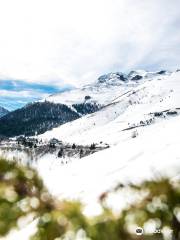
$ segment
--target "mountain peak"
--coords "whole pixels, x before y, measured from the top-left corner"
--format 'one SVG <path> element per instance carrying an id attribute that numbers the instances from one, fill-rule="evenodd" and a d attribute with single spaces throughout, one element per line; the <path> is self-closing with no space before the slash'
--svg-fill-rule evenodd
<path id="1" fill-rule="evenodd" d="M 4 116 L 10 112 L 6 109 L 0 106 L 0 118 Z"/>
<path id="2" fill-rule="evenodd" d="M 121 72 L 114 72 L 116 73 L 111 72 L 111 73 L 106 74 L 99 77 L 97 81 L 98 84 L 102 84 L 115 85 L 119 85 L 126 81 L 127 81 L 127 77 L 126 74 L 125 74 Z"/>
<path id="3" fill-rule="evenodd" d="M 163 70 L 156 72 L 147 71 L 143 70 L 132 70 L 134 71 L 130 71 L 129 74 L 127 74 L 120 72 L 111 72 L 107 74 L 101 76 L 97 79 L 96 84 L 101 85 L 110 86 L 108 85 L 114 86 L 118 86 L 124 84 L 125 82 L 132 81 L 137 81 L 145 78 L 149 78 L 154 77 L 160 75 L 166 75 L 170 73 L 169 71 Z"/>
<path id="4" fill-rule="evenodd" d="M 130 80 L 134 81 L 139 80 L 145 78 L 149 78 L 154 77 L 160 75 L 166 75 L 170 73 L 171 72 L 169 72 L 165 70 L 161 70 L 157 72 L 154 72 L 142 70 L 132 70 L 134 71 L 130 71 L 130 73 L 128 75 L 128 80 Z"/>

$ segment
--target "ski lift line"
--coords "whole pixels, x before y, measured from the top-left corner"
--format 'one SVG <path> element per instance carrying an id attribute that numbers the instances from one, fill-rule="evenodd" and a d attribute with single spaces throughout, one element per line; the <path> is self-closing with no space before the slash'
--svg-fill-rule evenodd
<path id="1" fill-rule="evenodd" d="M 146 124 L 141 124 L 141 125 L 129 127 L 121 130 L 121 131 L 125 131 L 137 128 L 146 126 Z"/>
<path id="2" fill-rule="evenodd" d="M 161 113 L 167 112 L 171 110 L 172 110 L 172 109 L 167 109 L 160 112 L 163 112 Z M 178 107 L 174 108 L 173 107 L 173 111 L 174 110 L 180 110 L 180 108 Z M 154 114 L 158 111 L 154 112 L 150 112 L 149 114 Z"/>
<path id="3" fill-rule="evenodd" d="M 126 95 L 127 95 L 127 97 L 131 96 L 133 94 L 145 89 L 145 87 L 144 87 L 142 88 L 141 88 L 135 91 L 136 90 L 130 90 L 127 92 L 121 95 L 116 98 L 117 99 L 118 99 Z M 122 99 L 116 102 L 113 102 L 115 99 L 110 103 L 104 106 L 99 110 L 101 110 L 105 108 L 116 104 L 122 102 Z M 130 93 L 129 94 L 129 95 L 126 94 Z"/>
<path id="4" fill-rule="evenodd" d="M 133 129 L 141 127 L 147 126 L 147 124 L 139 124 L 141 125 L 129 127 L 121 130 L 122 131 L 130 130 Z M 148 113 L 144 115 L 143 115 L 146 122 L 146 120 L 145 116 L 148 116 L 150 114 L 154 114 L 157 112 L 152 112 Z M 173 109 L 167 109 L 167 110 L 160 111 L 163 112 L 161 113 L 167 112 L 171 110 Z M 180 110 L 180 108 L 172 108 L 176 110 Z"/>
<path id="5" fill-rule="evenodd" d="M 118 99 L 119 98 L 120 98 L 125 95 L 133 91 L 131 90 L 130 90 L 126 92 L 112 100 L 112 102 Z"/>

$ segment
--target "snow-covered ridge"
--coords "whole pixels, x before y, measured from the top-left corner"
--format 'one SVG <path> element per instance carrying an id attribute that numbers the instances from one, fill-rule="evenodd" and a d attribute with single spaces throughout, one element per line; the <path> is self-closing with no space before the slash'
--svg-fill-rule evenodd
<path id="1" fill-rule="evenodd" d="M 155 74 L 154 77 L 148 77 L 134 84 L 125 84 L 122 86 L 113 86 L 112 88 L 117 90 L 112 92 L 106 102 L 107 103 L 100 111 L 83 117 L 75 121 L 71 122 L 45 133 L 41 137 L 49 139 L 53 137 L 59 138 L 71 142 L 89 143 L 94 142 L 103 141 L 114 144 L 121 134 L 120 130 L 127 128 L 131 125 L 144 120 L 149 117 L 150 112 L 156 112 L 174 108 L 180 107 L 180 82 L 179 84 L 180 75 L 179 71 L 174 73 Z M 104 88 L 102 88 L 102 92 L 98 95 L 102 96 L 108 96 L 104 92 Z M 107 92 L 109 93 L 109 88 L 107 88 Z"/>
<path id="2" fill-rule="evenodd" d="M 122 93 L 127 89 L 130 89 L 136 86 L 145 81 L 154 77 L 162 77 L 171 73 L 166 71 L 156 72 L 151 72 L 140 70 L 132 71 L 128 74 L 120 73 L 122 72 L 109 73 L 101 76 L 93 83 L 83 86 L 85 87 L 75 89 L 61 93 L 58 93 L 50 96 L 45 99 L 47 101 L 65 104 L 71 107 L 73 104 L 77 104 L 85 102 L 89 102 L 96 103 L 100 105 L 105 105 L 112 101 L 116 97 Z"/>

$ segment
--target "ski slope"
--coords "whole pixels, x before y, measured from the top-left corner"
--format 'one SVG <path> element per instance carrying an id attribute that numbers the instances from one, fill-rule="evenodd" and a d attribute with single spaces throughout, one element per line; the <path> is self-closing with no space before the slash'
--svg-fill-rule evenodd
<path id="1" fill-rule="evenodd" d="M 131 89 L 125 91 L 116 96 L 115 100 L 109 102 L 104 108 L 97 112 L 83 117 L 75 121 L 67 123 L 59 127 L 45 133 L 39 136 L 41 139 L 47 140 L 55 137 L 63 141 L 81 143 L 81 144 L 90 143 L 94 142 L 97 143 L 101 141 L 106 142 L 112 144 L 118 143 L 119 139 L 122 135 L 122 130 L 139 122 L 144 121 L 150 118 L 150 113 L 163 110 L 172 109 L 180 107 L 180 86 L 179 81 L 180 77 L 180 73 L 176 72 L 171 74 L 170 76 L 164 76 L 160 78 L 157 76 L 153 78 L 148 79 L 140 84 L 136 85 Z M 159 119 L 155 119 L 155 121 L 159 121 Z"/>
<path id="2" fill-rule="evenodd" d="M 60 161 L 54 158 L 46 157 L 40 160 L 38 164 L 38 169 L 46 184 L 53 194 L 61 198 L 80 199 L 88 205 L 88 211 L 93 214 L 98 212 L 98 195 L 114 186 L 119 182 L 124 183 L 130 182 L 137 183 L 145 179 L 150 179 L 153 175 L 166 174 L 170 176 L 174 176 L 179 174 L 180 160 L 179 144 L 180 128 L 179 129 L 180 116 L 149 126 L 145 129 L 140 129 L 138 137 L 132 139 L 129 132 L 125 133 L 117 145 L 105 150 L 76 161 L 70 163 L 66 166 L 61 166 Z M 118 204 L 111 202 L 111 205 L 119 209 L 119 201 Z M 128 199 L 124 199 L 124 202 L 130 201 L 129 197 Z"/>
<path id="3" fill-rule="evenodd" d="M 53 194 L 61 198 L 78 199 L 82 200 L 86 205 L 87 214 L 97 214 L 99 210 L 98 198 L 101 193 L 110 189 L 118 183 L 137 182 L 151 178 L 160 174 L 173 177 L 179 175 L 180 163 L 179 138 L 180 134 L 180 72 L 176 72 L 162 77 L 156 76 L 147 79 L 140 84 L 136 85 L 131 89 L 107 104 L 107 106 L 95 113 L 83 117 L 77 120 L 63 125 L 39 136 L 43 140 L 55 137 L 63 141 L 79 143 L 83 144 L 104 142 L 110 144 L 110 148 L 62 166 L 59 159 L 51 155 L 47 155 L 38 161 L 36 166 L 45 183 Z M 112 197 L 109 205 L 118 208 L 132 200 L 133 196 L 121 196 L 117 199 Z M 162 116 L 154 116 L 158 112 L 162 112 Z M 140 122 L 147 123 L 149 124 L 140 124 Z M 176 115 L 171 113 L 176 111 Z M 137 134 L 133 137 L 135 131 Z"/>

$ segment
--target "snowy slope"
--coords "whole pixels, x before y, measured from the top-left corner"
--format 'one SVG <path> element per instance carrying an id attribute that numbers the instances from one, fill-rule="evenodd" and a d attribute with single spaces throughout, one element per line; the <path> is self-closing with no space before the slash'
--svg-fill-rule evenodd
<path id="1" fill-rule="evenodd" d="M 89 97 L 91 98 L 87 100 L 90 101 L 97 102 L 102 105 L 108 104 L 110 102 L 115 98 L 126 91 L 131 89 L 135 86 L 147 79 L 149 79 L 155 76 L 161 77 L 161 75 L 167 75 L 171 73 L 167 72 L 163 72 L 162 74 L 157 72 L 151 72 L 140 70 L 136 71 L 132 71 L 128 74 L 126 74 L 119 72 L 106 74 L 101 76 L 93 83 L 85 86 L 81 88 L 74 89 L 66 92 L 60 93 L 55 94 L 48 97 L 44 100 L 56 103 L 60 103 L 72 106 L 70 105 L 81 103 L 85 101 L 85 96 L 91 96 Z M 137 76 L 139 77 L 141 81 L 136 81 Z"/>
<path id="2" fill-rule="evenodd" d="M 180 127 L 179 129 L 180 116 L 152 125 L 145 129 L 141 129 L 137 138 L 131 138 L 129 132 L 124 133 L 122 137 L 119 139 L 119 143 L 111 148 L 71 163 L 66 166 L 61 166 L 59 161 L 47 158 L 41 159 L 38 166 L 39 172 L 42 176 L 47 186 L 51 189 L 52 193 L 60 197 L 75 199 L 80 199 L 87 204 L 88 208 L 87 209 L 88 213 L 93 214 L 98 212 L 98 207 L 97 200 L 101 193 L 116 185 L 117 183 L 138 182 L 144 179 L 149 179 L 155 174 L 167 174 L 170 176 L 176 176 L 173 174 L 180 174 L 180 172 L 176 170 L 180 168 L 180 160 L 179 143 Z M 120 202 L 114 204 L 114 198 L 110 203 L 116 208 L 120 208 Z M 132 200 L 132 195 L 131 198 L 124 198 L 124 204 Z"/>
<path id="3" fill-rule="evenodd" d="M 37 167 L 45 182 L 54 194 L 61 197 L 76 198 L 82 199 L 87 205 L 90 213 L 97 212 L 97 199 L 100 194 L 108 189 L 118 182 L 140 181 L 151 177 L 155 174 L 160 173 L 172 175 L 180 173 L 176 170 L 180 167 L 180 160 L 179 143 L 180 129 L 179 125 L 180 119 L 180 72 L 173 72 L 175 73 L 158 76 L 157 74 L 146 78 L 140 83 L 136 84 L 119 95 L 105 107 L 98 112 L 88 115 L 47 132 L 39 137 L 44 139 L 49 139 L 55 137 L 64 141 L 84 144 L 93 142 L 98 143 L 102 141 L 110 144 L 111 148 L 72 162 L 62 167 L 60 161 L 54 157 L 49 155 L 39 160 Z M 122 200 L 124 203 L 131 201 L 131 197 Z M 118 204 L 114 204 L 117 208 L 121 205 L 118 199 Z M 112 198 L 111 205 L 114 199 Z"/>
<path id="4" fill-rule="evenodd" d="M 116 142 L 122 134 L 121 130 L 133 125 L 151 118 L 150 113 L 158 111 L 161 111 L 172 108 L 180 107 L 180 85 L 179 83 L 180 73 L 176 72 L 171 74 L 170 76 L 162 76 L 160 79 L 158 75 L 153 78 L 149 78 L 145 81 L 143 81 L 134 87 L 120 93 L 114 100 L 109 102 L 104 108 L 97 112 L 83 117 L 77 120 L 63 125 L 58 128 L 54 128 L 53 130 L 49 131 L 39 137 L 45 139 L 49 139 L 53 137 L 59 138 L 69 142 L 88 143 L 103 141 L 112 144 Z M 155 121 L 159 121 L 156 118 Z"/>

